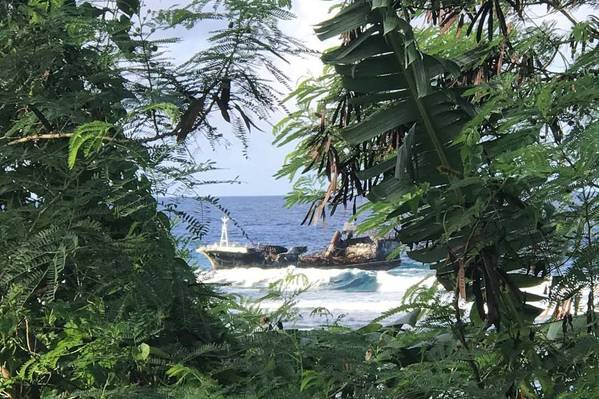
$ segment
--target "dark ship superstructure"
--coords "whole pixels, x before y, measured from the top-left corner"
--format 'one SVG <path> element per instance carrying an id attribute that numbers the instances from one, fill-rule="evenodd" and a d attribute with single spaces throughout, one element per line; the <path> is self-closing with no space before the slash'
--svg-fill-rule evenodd
<path id="1" fill-rule="evenodd" d="M 365 270 L 389 270 L 400 265 L 400 259 L 389 260 L 388 257 L 397 249 L 400 244 L 397 240 L 366 237 L 359 237 L 353 238 L 353 229 L 346 229 L 342 232 L 338 231 L 334 234 L 329 245 L 322 251 L 312 254 L 307 254 L 307 247 L 294 247 L 288 248 L 276 245 L 270 245 L 248 246 L 229 243 L 227 224 L 229 219 L 224 216 L 221 234 L 221 238 L 218 244 L 200 247 L 196 250 L 205 255 L 210 261 L 213 269 L 222 269 L 242 267 L 276 268 L 292 266 L 300 268 L 353 268 Z"/>

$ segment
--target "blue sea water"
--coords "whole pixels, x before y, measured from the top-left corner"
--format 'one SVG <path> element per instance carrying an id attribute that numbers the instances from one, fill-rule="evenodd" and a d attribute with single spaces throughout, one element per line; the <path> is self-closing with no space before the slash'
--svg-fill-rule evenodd
<path id="1" fill-rule="evenodd" d="M 256 299 L 266 294 L 269 284 L 282 279 L 290 273 L 304 275 L 310 287 L 297 298 L 298 319 L 287 322 L 299 328 L 313 328 L 340 318 L 340 324 L 352 327 L 365 325 L 385 311 L 400 305 L 406 289 L 432 275 L 428 266 L 415 263 L 403 256 L 401 267 L 388 271 L 367 271 L 343 269 L 328 270 L 283 268 L 279 269 L 240 268 L 211 271 L 208 260 L 194 251 L 197 246 L 216 243 L 220 238 L 222 212 L 218 209 L 188 198 L 161 199 L 162 203 L 177 203 L 177 209 L 193 216 L 208 226 L 208 232 L 202 240 L 189 243 L 194 262 L 199 266 L 198 278 L 208 283 L 217 284 L 220 290 Z M 310 252 L 320 250 L 328 244 L 334 232 L 342 228 L 344 224 L 352 215 L 351 209 L 338 209 L 335 215 L 315 225 L 301 225 L 307 210 L 308 206 L 285 207 L 284 196 L 265 196 L 261 197 L 224 197 L 219 200 L 222 207 L 226 208 L 237 227 L 230 222 L 229 241 L 238 243 L 254 244 L 270 244 L 288 246 L 307 246 Z M 315 308 L 325 308 L 331 313 L 327 317 L 310 315 Z M 189 236 L 182 223 L 174 228 L 175 234 L 181 237 Z M 280 305 L 280 301 L 268 301 L 262 304 L 266 311 Z M 387 322 L 394 322 L 392 317 Z"/>

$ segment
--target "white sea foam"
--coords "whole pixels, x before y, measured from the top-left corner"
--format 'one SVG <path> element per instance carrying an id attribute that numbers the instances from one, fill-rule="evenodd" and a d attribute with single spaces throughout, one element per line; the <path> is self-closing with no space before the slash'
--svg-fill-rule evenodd
<path id="1" fill-rule="evenodd" d="M 305 280 L 310 286 L 310 290 L 328 290 L 358 292 L 380 292 L 401 293 L 431 274 L 429 270 L 418 268 L 397 269 L 390 271 L 366 271 L 355 269 L 334 269 L 296 268 L 292 266 L 287 268 L 268 269 L 254 268 L 243 268 L 223 269 L 200 273 L 199 279 L 205 283 L 220 284 L 240 288 L 248 288 L 265 289 L 271 284 L 286 278 L 290 275 L 300 275 L 305 276 Z M 303 282 L 299 278 L 295 285 L 291 284 L 290 289 L 294 289 Z"/>
<path id="2" fill-rule="evenodd" d="M 313 309 L 324 308 L 333 314 L 328 321 L 345 314 L 342 324 L 354 327 L 365 325 L 385 311 L 401 305 L 403 297 L 407 290 L 417 284 L 428 286 L 435 280 L 433 272 L 425 268 L 407 265 L 390 271 L 366 271 L 354 269 L 280 268 L 276 269 L 244 268 L 225 269 L 199 273 L 199 279 L 204 282 L 221 285 L 226 292 L 239 294 L 249 297 L 257 298 L 266 293 L 268 286 L 290 275 L 304 275 L 306 280 L 299 279 L 287 287 L 291 290 L 299 288 L 308 283 L 311 287 L 296 299 L 296 307 L 299 311 L 300 319 L 293 322 L 294 326 L 302 328 L 312 328 L 327 322 L 324 318 L 310 316 Z M 272 310 L 282 305 L 280 300 L 261 301 L 261 307 L 266 310 Z M 540 285 L 526 289 L 528 293 L 543 294 L 550 280 Z M 542 308 L 547 307 L 547 300 L 533 304 Z M 472 304 L 465 304 L 464 308 L 469 309 Z M 395 318 L 392 317 L 386 321 L 392 323 Z"/>
<path id="3" fill-rule="evenodd" d="M 308 284 L 310 288 L 296 299 L 296 306 L 300 313 L 302 319 L 295 324 L 305 327 L 323 324 L 323 318 L 310 317 L 311 311 L 316 308 L 325 308 L 332 313 L 334 318 L 340 315 L 345 315 L 344 324 L 352 326 L 358 326 L 366 324 L 386 310 L 399 306 L 406 291 L 415 284 L 422 283 L 427 276 L 432 276 L 432 272 L 425 268 L 403 266 L 390 271 L 366 271 L 355 269 L 333 269 L 299 268 L 292 267 L 275 269 L 245 268 L 224 269 L 200 273 L 198 278 L 203 282 L 221 285 L 226 292 L 257 298 L 265 293 L 269 285 L 283 279 L 287 276 L 300 274 L 305 276 L 305 280 L 298 279 L 286 288 L 293 289 L 301 288 L 303 283 Z M 281 305 L 281 301 L 264 301 L 260 304 L 265 310 L 276 308 Z M 430 284 L 433 279 L 429 278 L 424 284 Z"/>

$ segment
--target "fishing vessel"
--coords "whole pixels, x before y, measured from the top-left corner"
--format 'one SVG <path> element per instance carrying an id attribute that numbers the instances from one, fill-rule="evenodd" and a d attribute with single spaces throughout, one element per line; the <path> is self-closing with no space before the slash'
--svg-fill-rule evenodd
<path id="1" fill-rule="evenodd" d="M 229 218 L 223 216 L 222 223 L 220 242 L 212 245 L 198 247 L 197 251 L 208 258 L 213 269 L 226 269 L 242 267 L 277 268 L 292 266 L 300 268 L 315 268 L 330 269 L 349 268 L 365 270 L 389 270 L 400 265 L 400 258 L 389 260 L 388 258 L 400 245 L 399 241 L 391 239 L 381 239 L 369 237 L 352 237 L 355 229 L 346 225 L 342 231 L 336 231 L 327 247 L 318 253 L 308 254 L 306 246 L 289 248 L 278 245 L 265 245 L 249 246 L 229 242 L 228 227 Z"/>

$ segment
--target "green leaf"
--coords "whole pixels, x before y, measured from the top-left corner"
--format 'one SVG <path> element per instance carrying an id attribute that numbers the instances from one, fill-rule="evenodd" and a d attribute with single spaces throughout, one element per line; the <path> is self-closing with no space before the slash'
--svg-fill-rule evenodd
<path id="1" fill-rule="evenodd" d="M 409 92 L 406 90 L 400 90 L 398 91 L 393 91 L 373 94 L 359 95 L 350 98 L 349 103 L 353 105 L 363 105 L 367 106 L 380 104 L 394 100 L 407 99 L 409 96 Z"/>
<path id="2" fill-rule="evenodd" d="M 343 84 L 346 89 L 361 93 L 367 93 L 386 92 L 394 95 L 394 99 L 399 99 L 407 97 L 407 94 L 405 90 L 407 86 L 405 79 L 399 74 L 395 74 L 393 75 L 388 75 L 382 78 L 372 77 L 374 78 L 362 78 L 356 79 L 344 76 L 342 79 Z"/>
<path id="3" fill-rule="evenodd" d="M 101 121 L 95 121 L 78 126 L 69 141 L 68 165 L 70 169 L 74 168 L 79 151 L 83 146 L 84 154 L 87 157 L 94 151 L 98 150 L 102 145 L 102 143 L 109 131 L 113 127 L 111 124 Z"/>
<path id="4" fill-rule="evenodd" d="M 395 177 L 387 177 L 380 183 L 373 187 L 368 195 L 368 199 L 373 202 L 391 202 L 395 200 L 399 200 L 400 197 L 409 191 L 410 187 L 408 187 L 397 178 Z"/>
<path id="5" fill-rule="evenodd" d="M 387 16 L 384 21 L 383 23 L 384 29 L 384 34 L 386 34 L 397 29 L 399 26 L 398 20 L 396 17 L 392 16 Z"/>
<path id="6" fill-rule="evenodd" d="M 149 345 L 145 343 L 143 343 L 133 349 L 133 359 L 139 361 L 143 361 L 147 360 L 150 354 L 150 349 L 151 349 Z"/>
<path id="7" fill-rule="evenodd" d="M 404 313 L 394 320 L 394 324 L 406 324 L 415 327 L 417 323 L 420 316 L 424 313 L 423 309 L 418 308 L 408 312 Z"/>
<path id="8" fill-rule="evenodd" d="M 335 16 L 332 18 L 319 24 L 315 29 L 316 34 L 320 40 L 325 40 L 365 25 L 368 21 L 368 17 L 371 10 L 369 3 L 364 1 L 358 1 L 353 4 L 345 8 Z"/>
<path id="9" fill-rule="evenodd" d="M 371 323 L 367 325 L 358 329 L 357 332 L 364 334 L 366 334 L 379 331 L 382 327 L 382 325 L 378 323 Z"/>
<path id="10" fill-rule="evenodd" d="M 176 125 L 179 121 L 181 116 L 181 109 L 176 105 L 172 103 L 164 102 L 154 103 L 144 106 L 139 109 L 132 112 L 130 117 L 133 117 L 145 112 L 152 111 L 160 111 L 164 113 L 170 120 L 172 125 Z"/>
<path id="11" fill-rule="evenodd" d="M 373 178 L 378 176 L 394 168 L 396 164 L 397 160 L 396 156 L 379 163 L 376 165 L 366 170 L 357 173 L 358 178 L 365 180 Z"/>
<path id="12" fill-rule="evenodd" d="M 435 263 L 446 258 L 448 255 L 448 248 L 443 245 L 438 245 L 436 246 L 431 246 L 431 247 L 408 252 L 407 255 L 411 258 L 419 262 L 426 263 Z"/>
<path id="13" fill-rule="evenodd" d="M 396 58 L 395 54 L 385 54 L 374 57 L 370 57 L 355 64 L 339 64 L 335 65 L 336 72 L 342 75 L 354 78 L 367 77 L 373 77 L 392 74 L 397 74 L 402 72 L 401 67 Z M 388 47 L 386 44 L 383 51 L 388 51 Z"/>
<path id="14" fill-rule="evenodd" d="M 131 17 L 132 16 L 138 13 L 139 13 L 140 7 L 140 1 L 138 0 L 117 0 L 116 2 L 119 10 Z"/>
<path id="15" fill-rule="evenodd" d="M 322 379 L 321 375 L 317 372 L 312 370 L 307 370 L 303 372 L 300 385 L 300 391 L 303 392 L 314 386 L 318 386 L 322 384 Z"/>
<path id="16" fill-rule="evenodd" d="M 410 101 L 405 101 L 398 104 L 374 113 L 367 119 L 362 122 L 344 129 L 343 134 L 344 139 L 353 144 L 358 144 L 377 136 L 397 127 L 414 122 L 417 116 L 415 107 Z"/>
<path id="17" fill-rule="evenodd" d="M 350 64 L 383 54 L 389 52 L 389 49 L 382 35 L 370 35 L 364 40 L 359 40 L 346 47 L 340 47 L 330 51 L 325 52 L 321 58 L 324 63 L 336 65 L 337 64 Z"/>

